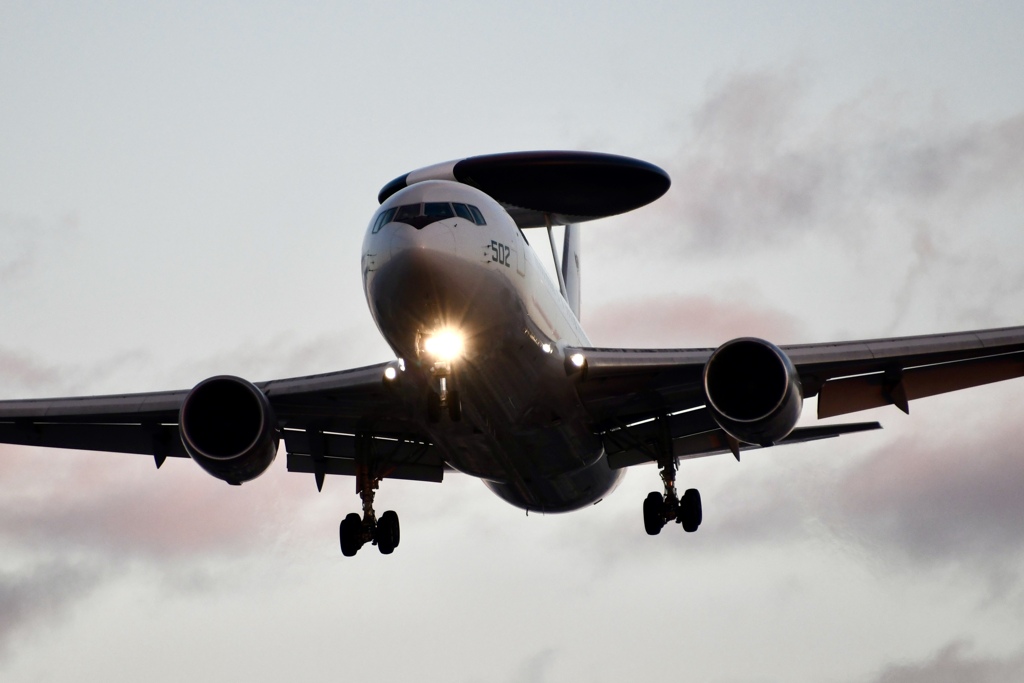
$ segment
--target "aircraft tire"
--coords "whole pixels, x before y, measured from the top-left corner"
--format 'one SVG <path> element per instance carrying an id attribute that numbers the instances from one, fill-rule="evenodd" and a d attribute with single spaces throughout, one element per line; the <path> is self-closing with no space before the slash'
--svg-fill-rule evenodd
<path id="1" fill-rule="evenodd" d="M 680 502 L 679 519 L 685 532 L 691 533 L 697 531 L 702 521 L 702 507 L 700 495 L 698 489 L 688 489 L 684 494 Z"/>
<path id="2" fill-rule="evenodd" d="M 391 554 L 399 544 L 400 538 L 400 529 L 398 515 L 393 511 L 385 511 L 377 522 L 375 534 L 379 551 L 383 554 Z"/>
<path id="3" fill-rule="evenodd" d="M 342 554 L 347 557 L 354 556 L 358 551 L 363 543 L 361 536 L 362 532 L 362 521 L 358 514 L 354 513 L 349 513 L 342 521 L 339 528 L 340 543 Z"/>
<path id="4" fill-rule="evenodd" d="M 644 525 L 647 535 L 658 535 L 665 524 L 663 512 L 664 504 L 664 499 L 661 493 L 657 492 L 650 492 L 643 504 Z"/>

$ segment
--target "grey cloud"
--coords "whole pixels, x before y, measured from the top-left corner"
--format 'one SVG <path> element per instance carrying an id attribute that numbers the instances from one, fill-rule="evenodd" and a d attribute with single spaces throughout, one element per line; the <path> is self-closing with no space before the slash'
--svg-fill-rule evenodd
<path id="1" fill-rule="evenodd" d="M 910 438 L 889 443 L 883 449 L 843 474 L 827 517 L 837 531 L 852 534 L 859 542 L 911 561 L 928 565 L 964 565 L 998 579 L 1001 572 L 1016 574 L 1015 567 L 1024 547 L 1024 467 L 1018 446 L 1024 438 L 1024 425 L 1012 420 L 985 433 L 964 431 L 950 437 Z"/>
<path id="2" fill-rule="evenodd" d="M 1024 439 L 1024 426 L 1018 421 L 991 418 L 972 428 L 966 424 L 952 435 L 931 431 L 889 441 L 875 452 L 846 467 L 811 470 L 775 470 L 761 477 L 737 477 L 712 503 L 721 512 L 705 521 L 723 548 L 759 543 L 782 543 L 811 536 L 835 538 L 850 548 L 866 551 L 869 557 L 915 572 L 952 569 L 982 579 L 991 599 L 1024 590 L 1019 569 L 1024 549 L 1024 462 L 1018 446 Z M 785 457 L 783 453 L 755 452 L 746 457 Z M 819 444 L 792 448 L 828 448 Z"/>
<path id="3" fill-rule="evenodd" d="M 1020 185 L 1024 180 L 1024 166 L 1020 154 L 1024 147 L 1024 113 L 997 122 L 939 126 L 926 124 L 915 130 L 902 130 L 900 136 L 887 139 L 875 161 L 881 186 L 889 188 L 893 193 L 928 198 L 948 193 L 961 197 L 975 198 Z"/>
<path id="4" fill-rule="evenodd" d="M 72 603 L 87 594 L 99 583 L 100 574 L 94 569 L 65 562 L 45 562 L 20 571 L 0 573 L 0 654 L 5 653 L 14 637 L 25 629 L 44 621 L 56 618 Z"/>
<path id="5" fill-rule="evenodd" d="M 720 83 L 691 116 L 680 138 L 679 153 L 662 162 L 673 178 L 673 188 L 658 208 L 672 225 L 682 227 L 687 245 L 715 249 L 791 241 L 805 233 L 829 233 L 850 240 L 872 228 L 881 229 L 892 219 L 901 223 L 936 219 L 948 224 L 993 196 L 1016 197 L 1024 185 L 1024 113 L 996 122 L 955 122 L 939 111 L 907 112 L 899 94 L 876 88 L 820 114 L 812 114 L 808 83 L 797 68 L 740 73 Z"/>
<path id="6" fill-rule="evenodd" d="M 32 267 L 38 258 L 41 245 L 47 240 L 57 237 L 65 239 L 77 230 L 79 223 L 77 215 L 69 214 L 57 220 L 49 221 L 23 216 L 18 216 L 0 211 L 0 237 L 3 241 L 4 248 L 0 255 L 0 284 L 7 284 L 23 277 Z"/>
<path id="7" fill-rule="evenodd" d="M 75 365 L 63 362 L 52 362 L 22 350 L 0 347 L 0 387 L 3 391 L 3 398 L 28 398 L 59 394 L 74 395 L 85 393 L 101 393 L 104 387 L 116 382 L 120 377 L 131 376 L 150 363 L 151 357 L 142 351 L 129 351 L 110 356 L 98 362 L 87 365 Z"/>
<path id="8" fill-rule="evenodd" d="M 890 665 L 870 680 L 874 683 L 963 683 L 967 681 L 974 683 L 1015 683 L 1024 679 L 1024 651 L 1003 658 L 972 655 L 967 644 L 958 642 L 943 647 L 931 658 L 922 662 Z"/>
<path id="9" fill-rule="evenodd" d="M 0 386 L 4 399 L 64 395 L 79 395 L 188 388 L 184 385 L 216 374 L 239 373 L 253 380 L 259 380 L 332 371 L 360 362 L 378 362 L 390 358 L 389 351 L 374 352 L 375 346 L 366 343 L 366 334 L 336 335 L 332 334 L 304 340 L 282 335 L 256 342 L 247 342 L 229 351 L 213 354 L 198 360 L 164 367 L 148 351 L 127 350 L 86 365 L 52 362 L 23 350 L 0 347 Z M 357 340 L 359 346 L 353 346 L 349 339 Z M 140 378 L 145 379 L 146 385 L 139 386 Z"/>
<path id="10" fill-rule="evenodd" d="M 253 379 L 265 379 L 332 371 L 351 366 L 359 356 L 372 358 L 371 362 L 378 362 L 389 359 L 391 355 L 369 354 L 365 348 L 367 336 L 364 329 L 357 333 L 322 335 L 318 337 L 298 340 L 290 335 L 280 335 L 257 342 L 248 342 L 231 351 L 212 355 L 184 367 L 181 373 L 201 378 L 230 371 L 244 373 Z M 358 344 L 358 348 L 353 348 L 353 340 Z"/>
<path id="11" fill-rule="evenodd" d="M 510 680 L 514 683 L 542 683 L 551 679 L 550 672 L 557 655 L 555 650 L 548 648 L 540 651 L 529 657 L 519 666 L 514 675 Z"/>
<path id="12" fill-rule="evenodd" d="M 46 364 L 28 354 L 5 348 L 0 348 L 0 376 L 3 380 L 4 390 L 9 390 L 12 384 L 16 387 L 25 388 L 37 388 L 58 385 L 61 374 L 57 368 Z"/>

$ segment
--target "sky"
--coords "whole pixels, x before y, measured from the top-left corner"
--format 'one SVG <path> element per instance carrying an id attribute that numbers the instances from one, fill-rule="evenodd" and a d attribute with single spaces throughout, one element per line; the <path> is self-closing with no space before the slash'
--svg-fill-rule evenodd
<path id="1" fill-rule="evenodd" d="M 1020 325 L 1024 269 L 1024 6 L 1014 2 L 731 2 L 301 3 L 75 3 L 2 1 L 0 17 L 0 399 L 186 388 L 221 372 L 261 380 L 342 369 L 391 359 L 367 312 L 359 278 L 360 245 L 381 185 L 412 169 L 463 156 L 530 149 L 590 150 L 633 156 L 662 166 L 674 180 L 668 195 L 644 209 L 584 226 L 582 321 L 595 345 L 637 347 L 712 346 L 745 334 L 790 344 Z M 384 481 L 376 501 L 402 516 L 402 545 L 391 555 L 340 556 L 336 525 L 359 506 L 352 479 L 331 478 L 318 495 L 312 477 L 286 473 L 283 456 L 257 481 L 230 488 L 184 459 L 156 468 L 148 457 L 0 446 L 0 678 L 6 681 L 370 679 L 524 682 L 629 680 L 665 675 L 725 683 L 796 681 L 836 683 L 1007 682 L 1024 678 L 1024 381 L 1013 381 L 914 402 L 909 417 L 891 407 L 850 417 L 883 422 L 883 431 L 749 454 L 738 464 L 728 455 L 683 463 L 679 484 L 701 490 L 706 519 L 698 533 L 643 534 L 641 503 L 659 484 L 655 467 L 637 467 L 602 504 L 570 515 L 526 516 L 465 476 L 451 475 L 442 484 Z"/>

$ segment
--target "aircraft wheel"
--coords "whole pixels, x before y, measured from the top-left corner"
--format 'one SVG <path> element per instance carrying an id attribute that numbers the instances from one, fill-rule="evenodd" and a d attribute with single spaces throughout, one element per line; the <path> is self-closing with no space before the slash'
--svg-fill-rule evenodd
<path id="1" fill-rule="evenodd" d="M 453 390 L 448 393 L 448 406 L 449 417 L 452 422 L 456 422 L 460 421 L 462 412 L 461 399 L 458 391 Z"/>
<path id="2" fill-rule="evenodd" d="M 644 524 L 647 535 L 658 535 L 665 524 L 663 512 L 664 506 L 664 499 L 662 494 L 658 492 L 650 492 L 645 500 L 643 506 Z"/>
<path id="3" fill-rule="evenodd" d="M 429 423 L 436 423 L 440 421 L 441 415 L 441 407 L 440 395 L 433 391 L 429 391 L 427 399 L 427 415 Z"/>
<path id="4" fill-rule="evenodd" d="M 377 522 L 375 536 L 379 551 L 383 554 L 391 554 L 395 548 L 399 545 L 400 537 L 400 529 L 398 515 L 393 511 L 385 511 Z"/>
<path id="5" fill-rule="evenodd" d="M 679 520 L 683 527 L 684 531 L 691 533 L 696 531 L 702 522 L 702 506 L 699 491 L 695 489 L 688 489 L 684 494 L 680 501 Z"/>
<path id="6" fill-rule="evenodd" d="M 355 513 L 351 513 L 342 520 L 339 529 L 340 542 L 342 554 L 347 557 L 354 556 L 363 544 L 362 533 L 362 521 L 359 515 Z"/>

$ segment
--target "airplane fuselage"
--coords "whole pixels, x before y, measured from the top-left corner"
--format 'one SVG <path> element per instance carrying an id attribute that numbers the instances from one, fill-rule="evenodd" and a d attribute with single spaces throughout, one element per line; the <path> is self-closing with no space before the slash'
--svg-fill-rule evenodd
<path id="1" fill-rule="evenodd" d="M 461 183 L 435 180 L 417 183 L 394 194 L 383 203 L 366 230 L 362 258 L 363 283 L 370 311 L 382 335 L 406 367 L 402 383 L 413 405 L 422 405 L 422 425 L 452 468 L 482 479 L 501 498 L 524 509 L 548 512 L 570 511 L 597 502 L 617 484 L 622 472 L 608 468 L 601 442 L 589 428 L 584 410 L 566 374 L 563 348 L 590 344 L 573 311 L 545 273 L 540 260 L 507 212 L 486 194 Z M 459 356 L 440 365 L 424 348 L 424 341 L 440 330 L 454 331 L 465 343 Z M 427 398 L 443 379 L 443 389 L 462 404 L 458 419 L 430 419 Z"/>

